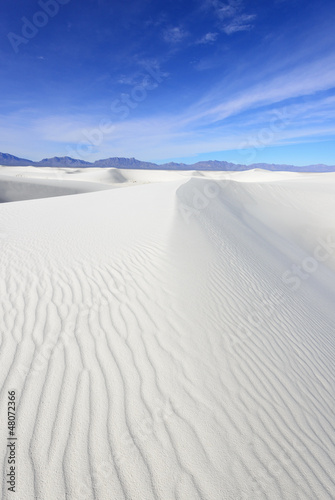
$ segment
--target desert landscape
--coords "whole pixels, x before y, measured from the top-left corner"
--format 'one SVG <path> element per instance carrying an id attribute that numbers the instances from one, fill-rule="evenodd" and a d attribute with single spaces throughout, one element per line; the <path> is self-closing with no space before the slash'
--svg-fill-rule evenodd
<path id="1" fill-rule="evenodd" d="M 335 0 L 181 0 L 177 2 L 132 0 L 19 0 L 0 3 L 0 465 L 1 469 L 0 500 L 335 500 Z"/>
<path id="2" fill-rule="evenodd" d="M 258 169 L 242 172 L 148 171 L 107 168 L 0 167 L 0 239 L 1 248 L 0 421 L 6 422 L 8 394 L 15 394 L 16 425 L 12 440 L 5 425 L 0 426 L 2 485 L 1 498 L 23 500 L 281 500 L 331 500 L 335 498 L 335 442 L 334 413 L 335 363 L 335 173 L 270 172 Z M 10 452 L 16 455 L 16 492 L 11 492 L 7 460 Z"/>

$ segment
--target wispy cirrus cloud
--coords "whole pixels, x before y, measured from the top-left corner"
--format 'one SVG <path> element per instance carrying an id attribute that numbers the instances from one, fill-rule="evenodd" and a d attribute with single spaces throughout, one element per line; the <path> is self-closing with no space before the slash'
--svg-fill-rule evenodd
<path id="1" fill-rule="evenodd" d="M 217 39 L 219 34 L 216 32 L 209 32 L 195 42 L 195 44 L 200 45 L 204 45 L 214 43 Z"/>
<path id="2" fill-rule="evenodd" d="M 309 100 L 290 104 L 284 102 L 270 106 L 265 110 L 261 105 L 248 115 L 239 109 L 231 110 L 231 115 L 219 123 L 213 123 L 213 116 L 200 117 L 191 109 L 185 110 L 177 114 L 159 114 L 141 118 L 130 118 L 122 122 L 116 122 L 104 136 L 102 143 L 92 148 L 88 138 L 97 128 L 99 117 L 94 118 L 91 114 L 79 115 L 75 118 L 70 114 L 41 117 L 18 113 L 0 121 L 0 131 L 3 143 L 7 143 L 6 152 L 16 151 L 18 155 L 37 159 L 55 154 L 59 156 L 68 155 L 81 158 L 89 161 L 110 156 L 132 156 L 145 160 L 163 160 L 174 157 L 184 157 L 204 153 L 209 154 L 216 151 L 247 149 L 259 145 L 264 148 L 263 130 L 265 132 L 266 146 L 285 144 L 298 144 L 307 141 L 312 142 L 335 136 L 335 96 L 326 97 L 316 94 L 310 96 Z M 29 128 L 29 136 L 25 135 L 18 149 L 17 140 L 18 122 L 23 130 Z M 38 158 L 30 152 L 35 148 L 39 153 Z M 270 124 L 275 124 L 275 133 L 271 133 Z M 89 148 L 75 146 L 89 144 Z M 40 150 L 40 143 L 45 149 Z M 244 111 L 250 108 L 246 105 Z M 113 117 L 109 115 L 112 122 Z"/>
<path id="3" fill-rule="evenodd" d="M 293 66 L 290 59 L 278 66 L 275 62 L 267 66 L 266 73 L 262 74 L 260 69 L 258 80 L 249 80 L 245 70 L 245 79 L 237 90 L 234 85 L 228 90 L 223 79 L 198 100 L 194 100 L 192 104 L 169 113 L 150 106 L 149 99 L 143 103 L 143 117 L 130 113 L 129 117 L 121 122 L 108 105 L 103 109 L 78 110 L 64 115 L 39 113 L 22 106 L 20 112 L 9 114 L 0 119 L 0 135 L 6 151 L 20 153 L 17 144 L 17 136 L 26 137 L 25 142 L 20 138 L 21 156 L 29 157 L 32 148 L 39 149 L 41 142 L 46 146 L 42 156 L 64 155 L 69 154 L 68 145 L 87 143 L 103 118 L 110 122 L 109 133 L 104 133 L 103 140 L 85 159 L 89 160 L 107 156 L 133 156 L 148 160 L 187 156 L 194 153 L 207 153 L 237 148 L 244 144 L 257 144 L 259 132 L 267 128 L 278 115 L 286 117 L 283 128 L 277 131 L 269 143 L 278 144 L 284 141 L 300 142 L 307 137 L 311 142 L 335 133 L 335 60 L 331 51 L 321 57 L 308 61 L 301 55 Z M 133 81 L 123 80 L 129 84 Z"/>
<path id="4" fill-rule="evenodd" d="M 242 31 L 249 31 L 254 27 L 253 22 L 257 18 L 256 14 L 244 13 L 244 3 L 240 0 L 228 0 L 228 2 L 224 2 L 220 0 L 208 0 L 207 5 L 208 6 L 213 9 L 219 21 L 219 26 L 222 31 L 228 35 Z"/>
<path id="5" fill-rule="evenodd" d="M 167 29 L 163 32 L 163 37 L 165 41 L 166 42 L 170 44 L 177 44 L 183 41 L 188 36 L 188 32 L 181 27 L 177 26 L 175 27 L 171 27 Z"/>
<path id="6" fill-rule="evenodd" d="M 249 148 L 259 144 L 263 147 L 265 130 L 266 146 L 299 143 L 307 140 L 312 141 L 322 140 L 335 134 L 335 96 L 323 96 L 320 86 L 315 85 L 309 89 L 310 93 L 309 98 L 297 102 L 287 103 L 285 98 L 293 95 L 289 89 L 294 87 L 293 75 L 289 75 L 290 85 L 282 95 L 282 100 L 279 104 L 269 85 L 267 96 L 267 109 L 263 108 L 263 102 L 256 98 L 258 94 L 252 93 L 253 100 L 246 100 L 248 89 L 241 96 L 237 107 L 235 102 L 229 109 L 229 115 L 225 114 L 225 119 L 218 122 L 216 114 L 199 115 L 196 104 L 191 108 L 172 115 L 158 114 L 149 117 L 129 119 L 110 127 L 110 133 L 104 135 L 103 142 L 82 159 L 93 160 L 101 157 L 116 156 L 133 156 L 143 159 L 151 160 L 155 159 L 162 160 L 175 156 L 181 157 L 196 154 L 236 149 Z M 29 123 L 30 129 L 36 143 L 40 141 L 58 143 L 63 150 L 58 155 L 69 154 L 63 145 L 67 143 L 88 143 L 86 130 L 96 130 L 97 124 L 91 116 L 80 116 L 75 120 L 70 116 L 56 116 L 36 119 Z M 8 119 L 6 124 L 7 132 L 11 122 Z M 272 133 L 271 123 L 275 125 L 275 133 Z M 252 107 L 252 114 L 248 113 Z M 79 147 L 78 152 L 83 150 Z"/>
<path id="7" fill-rule="evenodd" d="M 317 92 L 324 91 L 335 88 L 335 61 L 333 55 L 329 54 L 321 59 L 298 65 L 289 71 L 280 71 L 267 77 L 267 79 L 250 86 L 246 80 L 246 86 L 239 91 L 227 94 L 224 86 L 220 84 L 207 93 L 201 100 L 193 104 L 190 116 L 192 121 L 198 120 L 202 122 L 215 123 L 236 115 L 243 112 L 261 107 L 273 105 L 284 101 L 290 99 L 316 94 Z"/>
<path id="8" fill-rule="evenodd" d="M 251 15 L 243 14 L 235 17 L 229 22 L 223 25 L 222 30 L 228 35 L 230 35 L 237 32 L 244 31 L 248 31 L 252 29 L 254 27 L 253 22 L 256 18 L 256 15 Z"/>
<path id="9" fill-rule="evenodd" d="M 78 14 L 75 7 L 68 19 L 70 30 L 59 16 L 30 43 L 23 46 L 19 57 L 13 57 L 11 45 L 0 50 L 0 150 L 26 157 L 76 155 L 85 151 L 85 144 L 91 143 L 88 160 L 109 156 L 132 156 L 150 160 L 171 158 L 231 149 L 249 141 L 256 142 L 263 129 L 267 129 L 276 113 L 285 109 L 289 115 L 289 122 L 271 138 L 271 143 L 283 141 L 300 141 L 307 136 L 311 142 L 334 132 L 335 116 L 335 45 L 332 20 L 335 14 L 335 6 L 333 0 L 324 0 L 322 10 L 317 2 L 310 2 L 306 9 L 303 0 L 278 0 L 256 2 L 251 0 L 197 0 L 193 2 L 164 3 L 133 0 L 118 2 L 112 8 L 108 0 L 101 0 L 101 10 L 94 8 L 94 2 L 82 2 Z M 20 24 L 15 7 L 8 2 L 9 17 L 5 33 L 16 29 Z M 335 158 L 335 149 L 328 157 Z"/>
<path id="10" fill-rule="evenodd" d="M 67 155 L 89 160 L 112 156 L 132 156 L 145 160 L 162 160 L 232 150 L 247 150 L 260 144 L 262 148 L 278 145 L 325 141 L 335 135 L 335 63 L 333 46 L 329 34 L 317 38 L 312 50 L 309 44 L 295 44 L 295 51 L 288 50 L 284 53 L 282 43 L 276 52 L 271 47 L 255 57 L 250 51 L 250 59 L 241 57 L 237 67 L 227 65 L 224 73 L 215 72 L 215 77 L 211 80 L 205 75 L 205 84 L 188 99 L 183 100 L 164 93 L 164 84 L 158 86 L 157 94 L 148 92 L 148 98 L 139 103 L 135 102 L 126 118 L 119 119 L 118 110 L 112 109 L 108 99 L 98 104 L 93 101 L 90 108 L 81 106 L 70 111 L 63 107 L 63 115 L 54 108 L 52 112 L 43 108 L 39 114 L 21 106 L 21 112 L 0 118 L 0 136 L 3 144 L 2 151 L 15 153 L 19 156 L 37 158 L 29 152 L 34 149 L 39 151 L 39 157 Z M 145 88 L 142 78 L 149 66 L 162 82 L 168 73 L 161 69 L 162 58 L 142 59 L 138 56 L 136 63 L 139 69 L 133 73 L 120 72 L 117 83 L 130 86 L 126 91 L 130 94 L 133 86 L 140 84 Z M 220 22 L 228 24 L 243 14 L 241 3 L 215 2 L 222 7 Z M 181 23 L 178 28 L 171 28 L 162 34 L 168 34 L 169 52 L 180 50 L 180 43 L 187 35 Z M 197 41 L 206 44 L 213 43 L 218 37 L 225 38 L 208 24 L 207 31 L 199 31 L 204 35 Z M 100 141 L 92 141 L 92 137 L 100 136 L 99 125 L 104 120 L 108 126 Z M 169 105 L 157 106 L 157 98 L 161 94 Z M 170 74 L 170 83 L 179 78 L 179 73 L 173 73 L 167 64 Z M 188 49 L 194 47 L 190 32 Z M 194 51 L 204 52 L 204 48 L 195 47 Z"/>

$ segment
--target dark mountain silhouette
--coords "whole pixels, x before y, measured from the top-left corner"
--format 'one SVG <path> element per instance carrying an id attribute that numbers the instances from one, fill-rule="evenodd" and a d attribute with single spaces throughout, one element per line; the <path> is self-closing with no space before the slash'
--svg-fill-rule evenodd
<path id="1" fill-rule="evenodd" d="M 24 159 L 5 153 L 0 153 L 0 165 L 9 166 L 24 166 L 31 165 L 32 162 L 30 160 Z"/>
<path id="2" fill-rule="evenodd" d="M 39 166 L 60 167 L 84 167 L 91 166 L 91 163 L 81 160 L 74 159 L 70 157 L 66 156 L 64 157 L 59 157 L 47 158 L 43 159 L 39 162 L 33 162 L 34 167 L 35 166 Z"/>
<path id="3" fill-rule="evenodd" d="M 199 162 L 192 164 L 177 163 L 173 162 L 159 165 L 151 162 L 140 161 L 134 158 L 125 158 L 113 157 L 90 162 L 78 159 L 74 159 L 67 156 L 61 157 L 45 158 L 38 162 L 20 158 L 6 153 L 0 153 L 0 165 L 5 166 L 25 166 L 48 167 L 71 168 L 85 168 L 92 167 L 109 168 L 132 169 L 171 170 L 202 170 L 207 171 L 211 170 L 216 171 L 240 171 L 258 168 L 273 171 L 317 172 L 328 172 L 335 171 L 335 166 L 330 166 L 322 164 L 312 165 L 300 167 L 292 165 L 259 163 L 248 165 L 229 163 L 231 162 L 212 160 Z"/>

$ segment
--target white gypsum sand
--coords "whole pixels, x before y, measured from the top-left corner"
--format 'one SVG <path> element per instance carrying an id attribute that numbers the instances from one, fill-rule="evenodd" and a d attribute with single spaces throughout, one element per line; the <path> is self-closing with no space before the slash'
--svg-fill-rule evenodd
<path id="1" fill-rule="evenodd" d="M 106 169 L 51 169 L 28 167 L 0 167 L 0 200 L 15 202 L 0 204 L 1 283 L 0 426 L 2 485 L 1 498 L 21 500 L 200 500 L 299 500 L 330 500 L 335 498 L 335 433 L 334 429 L 335 333 L 335 174 L 305 174 L 256 171 L 234 173 L 220 172 L 167 172 Z M 17 391 L 17 471 L 15 495 L 7 490 L 7 403 L 9 390 Z M 32 185 L 39 199 L 16 201 L 30 197 Z"/>

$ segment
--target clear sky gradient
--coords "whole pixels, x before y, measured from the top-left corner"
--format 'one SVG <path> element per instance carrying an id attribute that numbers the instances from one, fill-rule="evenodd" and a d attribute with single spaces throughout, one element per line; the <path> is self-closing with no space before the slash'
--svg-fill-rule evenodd
<path id="1" fill-rule="evenodd" d="M 307 164 L 318 163 L 335 164 L 335 38 L 334 34 L 335 2 L 331 0 L 196 0 L 192 1 L 146 0 L 112 1 L 108 0 L 5 0 L 0 5 L 0 150 L 37 161 L 45 157 L 66 155 L 90 161 L 114 156 L 131 157 L 154 162 L 179 161 L 190 163 L 209 158 L 249 164 L 255 162 Z"/>

